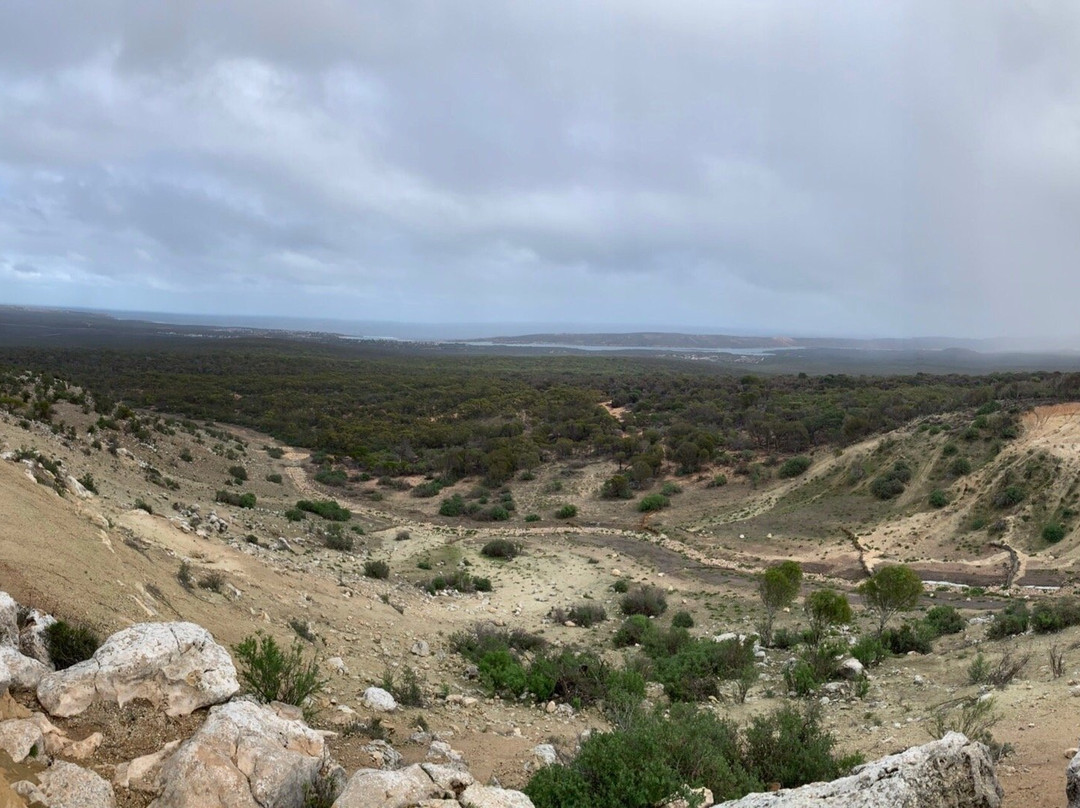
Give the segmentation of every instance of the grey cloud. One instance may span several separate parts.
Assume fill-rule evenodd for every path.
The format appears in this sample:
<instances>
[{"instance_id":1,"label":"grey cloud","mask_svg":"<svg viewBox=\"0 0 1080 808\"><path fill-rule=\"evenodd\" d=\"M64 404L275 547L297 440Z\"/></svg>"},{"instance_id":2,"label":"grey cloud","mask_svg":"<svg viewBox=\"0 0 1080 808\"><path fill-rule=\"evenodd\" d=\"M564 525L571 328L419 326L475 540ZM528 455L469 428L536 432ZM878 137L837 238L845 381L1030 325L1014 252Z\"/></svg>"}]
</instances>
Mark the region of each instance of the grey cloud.
<instances>
[{"instance_id":1,"label":"grey cloud","mask_svg":"<svg viewBox=\"0 0 1080 808\"><path fill-rule=\"evenodd\" d=\"M1009 334L1072 333L1070 300L1080 289L1073 263L1080 241L1080 11L1067 4L1028 5L904 0L892 4L607 0L547 3L297 0L12 2L0 5L0 255L13 296L44 303L70 301L100 282L115 307L261 311L374 319L432 319L671 323L791 332Z\"/></svg>"}]
</instances>

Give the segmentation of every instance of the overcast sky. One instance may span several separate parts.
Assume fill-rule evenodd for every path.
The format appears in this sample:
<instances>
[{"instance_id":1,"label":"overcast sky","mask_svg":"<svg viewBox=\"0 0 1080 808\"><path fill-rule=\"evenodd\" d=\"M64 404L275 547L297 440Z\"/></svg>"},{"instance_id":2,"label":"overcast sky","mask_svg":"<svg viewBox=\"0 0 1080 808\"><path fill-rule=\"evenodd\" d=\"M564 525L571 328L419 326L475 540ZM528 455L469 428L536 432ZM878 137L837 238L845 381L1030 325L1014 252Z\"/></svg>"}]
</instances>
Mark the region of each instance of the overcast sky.
<instances>
[{"instance_id":1,"label":"overcast sky","mask_svg":"<svg viewBox=\"0 0 1080 808\"><path fill-rule=\"evenodd\" d=\"M758 0L468 0L457 2L330 0L6 0L0 4L0 302L207 313L296 315L419 322L629 323L771 333L971 336L1080 334L1080 4L1072 0L809 2Z\"/></svg>"}]
</instances>

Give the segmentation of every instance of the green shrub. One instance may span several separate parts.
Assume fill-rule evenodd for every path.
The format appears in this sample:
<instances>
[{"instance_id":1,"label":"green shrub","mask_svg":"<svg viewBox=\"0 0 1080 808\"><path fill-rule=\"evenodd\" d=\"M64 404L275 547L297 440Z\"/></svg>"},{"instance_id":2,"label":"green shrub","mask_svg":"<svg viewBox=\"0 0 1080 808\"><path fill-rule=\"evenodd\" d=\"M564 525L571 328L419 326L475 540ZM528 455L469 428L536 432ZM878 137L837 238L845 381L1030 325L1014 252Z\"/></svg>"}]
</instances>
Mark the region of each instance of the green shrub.
<instances>
[{"instance_id":1,"label":"green shrub","mask_svg":"<svg viewBox=\"0 0 1080 808\"><path fill-rule=\"evenodd\" d=\"M424 707L426 703L420 678L412 667L406 665L399 680L389 668L383 673L381 687L391 694L400 706L409 707Z\"/></svg>"},{"instance_id":2,"label":"green shrub","mask_svg":"<svg viewBox=\"0 0 1080 808\"><path fill-rule=\"evenodd\" d=\"M541 517L537 514L529 514L524 517L524 521L527 523L531 523L540 521Z\"/></svg>"},{"instance_id":3,"label":"green shrub","mask_svg":"<svg viewBox=\"0 0 1080 808\"><path fill-rule=\"evenodd\" d=\"M365 562L364 567L364 575L369 578L381 580L389 579L390 569L388 563L382 560L370 560Z\"/></svg>"},{"instance_id":4,"label":"green shrub","mask_svg":"<svg viewBox=\"0 0 1080 808\"><path fill-rule=\"evenodd\" d=\"M785 650L793 648L802 642L802 637L800 633L786 628L780 628L773 632L771 647L780 650Z\"/></svg>"},{"instance_id":5,"label":"green shrub","mask_svg":"<svg viewBox=\"0 0 1080 808\"><path fill-rule=\"evenodd\" d=\"M266 475L265 480L271 483L281 485L283 481L282 475L278 473L271 473Z\"/></svg>"},{"instance_id":6,"label":"green shrub","mask_svg":"<svg viewBox=\"0 0 1080 808\"><path fill-rule=\"evenodd\" d=\"M672 616L672 626L679 628L692 628L694 625L694 621L691 615L685 611L679 611Z\"/></svg>"},{"instance_id":7,"label":"green shrub","mask_svg":"<svg viewBox=\"0 0 1080 808\"><path fill-rule=\"evenodd\" d=\"M944 490L936 489L930 493L928 501L931 506L935 508L941 508L946 506L949 502L948 497Z\"/></svg>"},{"instance_id":8,"label":"green shrub","mask_svg":"<svg viewBox=\"0 0 1080 808\"><path fill-rule=\"evenodd\" d=\"M988 683L992 668L991 664L980 651L976 656L968 667L967 674L969 684L974 685L979 685Z\"/></svg>"},{"instance_id":9,"label":"green shrub","mask_svg":"<svg viewBox=\"0 0 1080 808\"><path fill-rule=\"evenodd\" d=\"M634 494L630 479L625 474L616 474L604 482L600 490L600 497L606 499L632 499Z\"/></svg>"},{"instance_id":10,"label":"green shrub","mask_svg":"<svg viewBox=\"0 0 1080 808\"><path fill-rule=\"evenodd\" d=\"M487 592L493 591L491 581L487 578L474 576L463 570L458 570L445 575L438 575L427 581L422 582L418 585L430 594L434 594L440 591L456 591L462 593Z\"/></svg>"},{"instance_id":11,"label":"green shrub","mask_svg":"<svg viewBox=\"0 0 1080 808\"><path fill-rule=\"evenodd\" d=\"M335 487L340 487L345 485L348 480L348 475L343 469L322 468L314 476L315 481L324 485Z\"/></svg>"},{"instance_id":12,"label":"green shrub","mask_svg":"<svg viewBox=\"0 0 1080 808\"><path fill-rule=\"evenodd\" d=\"M835 741L821 726L818 711L801 712L788 707L758 718L741 734L734 723L688 705L673 705L668 716L659 711L635 714L623 729L589 736L572 762L542 768L535 773L524 789L537 808L610 808L616 806L647 808L665 803L686 788L708 787L719 803L764 789L770 782L779 782L785 787L832 779L846 772L855 761L834 759L831 754Z\"/></svg>"},{"instance_id":13,"label":"green shrub","mask_svg":"<svg viewBox=\"0 0 1080 808\"><path fill-rule=\"evenodd\" d=\"M1059 542L1064 539L1067 533L1065 526L1056 522L1051 522L1044 526L1041 533L1043 540L1051 544Z\"/></svg>"},{"instance_id":14,"label":"green shrub","mask_svg":"<svg viewBox=\"0 0 1080 808\"><path fill-rule=\"evenodd\" d=\"M414 487L410 491L410 496L418 498L431 498L437 496L445 486L440 480L432 480L420 484Z\"/></svg>"},{"instance_id":15,"label":"green shrub","mask_svg":"<svg viewBox=\"0 0 1080 808\"><path fill-rule=\"evenodd\" d=\"M181 450L178 456L181 461L188 462L192 462L194 458L190 450L186 449Z\"/></svg>"},{"instance_id":16,"label":"green shrub","mask_svg":"<svg viewBox=\"0 0 1080 808\"><path fill-rule=\"evenodd\" d=\"M619 648L643 644L658 631L652 622L645 615L636 614L627 618L616 632L613 638L613 642L616 648Z\"/></svg>"},{"instance_id":17,"label":"green shrub","mask_svg":"<svg viewBox=\"0 0 1080 808\"><path fill-rule=\"evenodd\" d=\"M932 645L935 634L932 629L923 622L909 621L904 623L898 628L885 629L881 636L882 642L893 654L903 655L913 651L922 654L929 654L932 650Z\"/></svg>"},{"instance_id":18,"label":"green shrub","mask_svg":"<svg viewBox=\"0 0 1080 808\"><path fill-rule=\"evenodd\" d=\"M669 507L670 501L668 497L660 493L654 493L644 497L637 503L637 510L640 512L654 512Z\"/></svg>"},{"instance_id":19,"label":"green shrub","mask_svg":"<svg viewBox=\"0 0 1080 808\"><path fill-rule=\"evenodd\" d=\"M927 611L924 621L932 630L936 637L959 633L964 630L965 622L963 618L955 608L949 605L937 605Z\"/></svg>"},{"instance_id":20,"label":"green shrub","mask_svg":"<svg viewBox=\"0 0 1080 808\"><path fill-rule=\"evenodd\" d=\"M343 522L348 521L351 517L351 512L333 500L301 500L297 502L296 507L299 511L309 512L329 521L338 521Z\"/></svg>"},{"instance_id":21,"label":"green shrub","mask_svg":"<svg viewBox=\"0 0 1080 808\"><path fill-rule=\"evenodd\" d=\"M629 588L629 582L625 579L619 578L612 584L611 588L615 593L623 594L627 592Z\"/></svg>"},{"instance_id":22,"label":"green shrub","mask_svg":"<svg viewBox=\"0 0 1080 808\"><path fill-rule=\"evenodd\" d=\"M624 615L643 615L647 617L655 617L663 613L667 608L666 596L662 590L654 586L639 586L625 594L620 602L620 607Z\"/></svg>"},{"instance_id":23,"label":"green shrub","mask_svg":"<svg viewBox=\"0 0 1080 808\"><path fill-rule=\"evenodd\" d=\"M564 623L571 620L575 625L585 628L589 628L607 619L606 611L601 605L593 603L579 603L567 609L557 608L552 611L552 618L557 623Z\"/></svg>"},{"instance_id":24,"label":"green shrub","mask_svg":"<svg viewBox=\"0 0 1080 808\"><path fill-rule=\"evenodd\" d=\"M1029 627L1030 614L1025 603L1011 603L1004 610L997 612L987 630L987 637L991 639L1000 639L1025 633Z\"/></svg>"},{"instance_id":25,"label":"green shrub","mask_svg":"<svg viewBox=\"0 0 1080 808\"><path fill-rule=\"evenodd\" d=\"M95 480L92 474L88 472L78 479L78 482L88 491L95 494L99 493Z\"/></svg>"},{"instance_id":26,"label":"green shrub","mask_svg":"<svg viewBox=\"0 0 1080 808\"><path fill-rule=\"evenodd\" d=\"M493 651L504 650L508 652L523 653L542 651L546 646L546 641L538 635L519 629L509 630L486 623L481 623L468 630L458 632L451 636L450 643L452 649L476 664L486 654Z\"/></svg>"},{"instance_id":27,"label":"green shrub","mask_svg":"<svg viewBox=\"0 0 1080 808\"><path fill-rule=\"evenodd\" d=\"M728 484L728 479L726 475L722 473L719 473L710 480L706 487L711 488L723 487Z\"/></svg>"},{"instance_id":28,"label":"green shrub","mask_svg":"<svg viewBox=\"0 0 1080 808\"><path fill-rule=\"evenodd\" d=\"M466 503L460 494L454 494L449 497L442 500L439 510L439 515L447 517L456 517L460 516L464 513Z\"/></svg>"},{"instance_id":29,"label":"green shrub","mask_svg":"<svg viewBox=\"0 0 1080 808\"><path fill-rule=\"evenodd\" d=\"M957 477L964 476L970 473L972 469L971 463L967 458L959 457L949 463L948 471L951 476Z\"/></svg>"},{"instance_id":30,"label":"green shrub","mask_svg":"<svg viewBox=\"0 0 1080 808\"><path fill-rule=\"evenodd\" d=\"M236 465L229 467L228 472L230 476L238 482L244 482L249 478L246 470L242 465Z\"/></svg>"},{"instance_id":31,"label":"green shrub","mask_svg":"<svg viewBox=\"0 0 1080 808\"><path fill-rule=\"evenodd\" d=\"M268 446L264 448L266 452L269 457L275 459L281 459L284 455L284 448L272 446Z\"/></svg>"},{"instance_id":32,"label":"green shrub","mask_svg":"<svg viewBox=\"0 0 1080 808\"><path fill-rule=\"evenodd\" d=\"M716 642L710 639L694 639L684 634L682 629L675 629L667 635L676 638L676 647L670 652L659 651L653 657L655 680L663 684L667 695L673 701L697 701L719 696L719 680L737 680L746 668L752 668L754 662L752 637L741 642L737 639Z\"/></svg>"},{"instance_id":33,"label":"green shrub","mask_svg":"<svg viewBox=\"0 0 1080 808\"><path fill-rule=\"evenodd\" d=\"M799 659L785 666L783 673L786 689L799 697L807 697L815 693L821 683L815 676L812 668L805 660Z\"/></svg>"},{"instance_id":34,"label":"green shrub","mask_svg":"<svg viewBox=\"0 0 1080 808\"><path fill-rule=\"evenodd\" d=\"M254 508L256 504L256 495L252 493L236 493L223 490L218 490L215 495L215 501L241 508Z\"/></svg>"},{"instance_id":35,"label":"green shrub","mask_svg":"<svg viewBox=\"0 0 1080 808\"><path fill-rule=\"evenodd\" d=\"M302 642L296 638L288 651L283 650L274 638L258 631L233 647L233 652L238 661L238 671L241 684L261 701L265 703L276 701L303 707L309 698L319 693L327 684L320 676L319 666L316 659L305 660Z\"/></svg>"},{"instance_id":36,"label":"green shrub","mask_svg":"<svg viewBox=\"0 0 1080 808\"><path fill-rule=\"evenodd\" d=\"M291 522L298 522L304 520L304 511L297 508L286 509L284 513L286 519Z\"/></svg>"},{"instance_id":37,"label":"green shrub","mask_svg":"<svg viewBox=\"0 0 1080 808\"><path fill-rule=\"evenodd\" d=\"M485 544L481 550L481 554L489 558L495 558L507 560L511 560L518 556L521 551L521 547L516 543L506 539L494 539Z\"/></svg>"},{"instance_id":38,"label":"green shrub","mask_svg":"<svg viewBox=\"0 0 1080 808\"><path fill-rule=\"evenodd\" d=\"M668 481L661 486L660 494L666 497L670 497L678 494L682 492L682 488L674 482Z\"/></svg>"},{"instance_id":39,"label":"green shrub","mask_svg":"<svg viewBox=\"0 0 1080 808\"><path fill-rule=\"evenodd\" d=\"M555 514L556 518L565 519L576 517L578 513L577 507L571 504L567 504L560 507Z\"/></svg>"},{"instance_id":40,"label":"green shrub","mask_svg":"<svg viewBox=\"0 0 1080 808\"><path fill-rule=\"evenodd\" d=\"M805 473L809 468L811 464L810 458L805 456L797 456L788 459L781 464L777 473L780 478L792 478L797 477Z\"/></svg>"},{"instance_id":41,"label":"green shrub","mask_svg":"<svg viewBox=\"0 0 1080 808\"><path fill-rule=\"evenodd\" d=\"M861 663L867 669L878 665L888 657L889 651L877 635L862 635L851 649L851 655Z\"/></svg>"},{"instance_id":42,"label":"green shrub","mask_svg":"<svg viewBox=\"0 0 1080 808\"><path fill-rule=\"evenodd\" d=\"M86 625L69 623L63 620L58 620L45 629L46 643L50 659L57 670L63 670L83 661L90 659L102 643L96 633Z\"/></svg>"},{"instance_id":43,"label":"green shrub","mask_svg":"<svg viewBox=\"0 0 1080 808\"><path fill-rule=\"evenodd\" d=\"M871 484L870 489L873 494L880 499L886 500L894 498L904 492L906 483L910 480L912 472L906 461L901 460L894 463L892 468L877 477Z\"/></svg>"},{"instance_id":44,"label":"green shrub","mask_svg":"<svg viewBox=\"0 0 1080 808\"><path fill-rule=\"evenodd\" d=\"M1026 491L1022 486L1016 485L1007 485L996 493L992 500L993 505L1000 509L1005 509L1013 507L1021 503L1026 497Z\"/></svg>"},{"instance_id":45,"label":"green shrub","mask_svg":"<svg viewBox=\"0 0 1080 808\"><path fill-rule=\"evenodd\" d=\"M147 513L152 515L154 511L151 505L140 498L138 498L134 501L133 508L135 509L142 510Z\"/></svg>"},{"instance_id":46,"label":"green shrub","mask_svg":"<svg viewBox=\"0 0 1080 808\"><path fill-rule=\"evenodd\" d=\"M329 549L341 552L351 552L354 548L354 540L353 536L342 532L339 525L335 524L331 526L339 529L326 531L322 536L324 545Z\"/></svg>"},{"instance_id":47,"label":"green shrub","mask_svg":"<svg viewBox=\"0 0 1080 808\"><path fill-rule=\"evenodd\" d=\"M1054 633L1069 627L1080 624L1080 601L1071 597L1065 597L1053 600L1043 601L1035 605L1031 613L1030 624L1035 633Z\"/></svg>"}]
</instances>

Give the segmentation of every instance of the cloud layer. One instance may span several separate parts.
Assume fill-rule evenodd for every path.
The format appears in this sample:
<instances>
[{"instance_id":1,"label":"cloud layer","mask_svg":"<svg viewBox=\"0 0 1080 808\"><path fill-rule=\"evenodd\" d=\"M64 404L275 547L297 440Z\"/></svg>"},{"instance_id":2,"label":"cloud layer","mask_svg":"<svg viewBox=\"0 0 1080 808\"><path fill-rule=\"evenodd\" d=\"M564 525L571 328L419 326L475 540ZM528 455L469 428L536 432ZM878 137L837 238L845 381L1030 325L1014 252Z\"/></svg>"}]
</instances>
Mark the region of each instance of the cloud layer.
<instances>
[{"instance_id":1,"label":"cloud layer","mask_svg":"<svg viewBox=\"0 0 1080 808\"><path fill-rule=\"evenodd\" d=\"M243 314L265 313L408 321L638 323L791 333L1005 335L1073 335L1080 271L1080 5L1066 3L962 2L828 3L607 0L539 3L323 0L11 1L0 5L0 276L9 302Z\"/></svg>"}]
</instances>

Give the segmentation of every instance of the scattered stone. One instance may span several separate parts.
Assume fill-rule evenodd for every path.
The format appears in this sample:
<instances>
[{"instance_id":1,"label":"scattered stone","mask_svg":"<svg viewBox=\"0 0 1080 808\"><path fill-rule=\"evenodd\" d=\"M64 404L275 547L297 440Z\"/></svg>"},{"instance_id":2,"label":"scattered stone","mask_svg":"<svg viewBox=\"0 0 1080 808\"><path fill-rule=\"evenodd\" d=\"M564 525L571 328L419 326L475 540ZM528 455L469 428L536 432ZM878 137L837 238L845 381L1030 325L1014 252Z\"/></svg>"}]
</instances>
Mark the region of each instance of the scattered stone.
<instances>
[{"instance_id":1,"label":"scattered stone","mask_svg":"<svg viewBox=\"0 0 1080 808\"><path fill-rule=\"evenodd\" d=\"M377 687L370 687L363 693L363 703L370 709L379 712L392 712L396 710L398 706L396 701L392 695L384 689Z\"/></svg>"},{"instance_id":2,"label":"scattered stone","mask_svg":"<svg viewBox=\"0 0 1080 808\"><path fill-rule=\"evenodd\" d=\"M423 640L418 640L410 647L410 652L416 656L425 657L430 654L430 648L428 643Z\"/></svg>"},{"instance_id":3,"label":"scattered stone","mask_svg":"<svg viewBox=\"0 0 1080 808\"><path fill-rule=\"evenodd\" d=\"M72 763L58 760L47 769L37 775L38 783L37 787L45 804L52 808L115 808L115 796L111 785L96 773Z\"/></svg>"}]
</instances>

